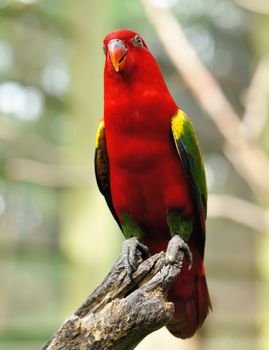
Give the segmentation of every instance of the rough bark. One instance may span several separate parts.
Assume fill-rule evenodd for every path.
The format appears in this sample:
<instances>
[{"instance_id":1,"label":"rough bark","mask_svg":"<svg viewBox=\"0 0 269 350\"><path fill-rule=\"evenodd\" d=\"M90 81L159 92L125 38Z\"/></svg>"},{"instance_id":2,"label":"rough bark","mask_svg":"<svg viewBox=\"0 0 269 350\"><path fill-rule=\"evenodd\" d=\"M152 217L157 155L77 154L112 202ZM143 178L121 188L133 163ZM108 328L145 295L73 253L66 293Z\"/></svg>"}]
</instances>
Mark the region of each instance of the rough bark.
<instances>
[{"instance_id":1,"label":"rough bark","mask_svg":"<svg viewBox=\"0 0 269 350\"><path fill-rule=\"evenodd\" d=\"M133 274L132 279L130 279L125 270L122 255L118 258L111 270L104 280L88 297L75 313L64 322L59 329L44 346L41 350L54 350L63 349L67 350L76 349L103 349L101 350L110 349L123 350L133 349L148 334L162 327L172 318L174 310L174 304L167 301L166 297L167 291L177 275L180 271L180 266L176 264L173 265L165 263L165 253L161 252L139 263L137 270Z\"/></svg>"}]
</instances>

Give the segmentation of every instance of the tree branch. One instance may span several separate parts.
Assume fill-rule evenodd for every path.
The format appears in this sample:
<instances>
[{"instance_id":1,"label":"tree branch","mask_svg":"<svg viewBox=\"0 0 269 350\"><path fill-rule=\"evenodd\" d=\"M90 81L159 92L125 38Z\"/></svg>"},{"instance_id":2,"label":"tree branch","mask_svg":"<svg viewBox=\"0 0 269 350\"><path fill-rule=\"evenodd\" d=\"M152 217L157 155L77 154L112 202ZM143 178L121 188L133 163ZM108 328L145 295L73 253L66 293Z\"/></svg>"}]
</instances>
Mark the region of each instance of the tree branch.
<instances>
[{"instance_id":1,"label":"tree branch","mask_svg":"<svg viewBox=\"0 0 269 350\"><path fill-rule=\"evenodd\" d=\"M13 180L18 181L28 182L44 186L51 187L73 187L77 188L90 185L90 179L88 175L88 169L84 166L68 165L48 163L43 162L25 158L11 158L6 161L5 166L5 170L9 178Z\"/></svg>"},{"instance_id":2,"label":"tree branch","mask_svg":"<svg viewBox=\"0 0 269 350\"><path fill-rule=\"evenodd\" d=\"M165 253L161 252L140 263L131 280L127 274L124 266L122 256L118 258L111 270L104 280L73 315L66 320L60 328L44 346L41 350L56 350L63 349L67 350L76 349L110 349L123 350L133 349L148 334L162 327L173 317L174 309L174 305L166 300L166 294L171 284L180 271L180 267L177 265L165 264Z\"/></svg>"},{"instance_id":3,"label":"tree branch","mask_svg":"<svg viewBox=\"0 0 269 350\"><path fill-rule=\"evenodd\" d=\"M267 115L267 100L269 92L269 55L265 55L260 61L254 74L246 95L245 104L245 111L244 115L242 119L242 126L247 133L246 137L250 140L257 140L260 136L263 130L266 123Z\"/></svg>"},{"instance_id":4,"label":"tree branch","mask_svg":"<svg viewBox=\"0 0 269 350\"><path fill-rule=\"evenodd\" d=\"M253 230L253 229L262 233L269 232L269 211L264 209L260 206L251 202L234 196L228 195L210 194L208 202L209 203L208 210L208 218L224 218L245 226Z\"/></svg>"},{"instance_id":5,"label":"tree branch","mask_svg":"<svg viewBox=\"0 0 269 350\"><path fill-rule=\"evenodd\" d=\"M267 0L234 0L238 5L252 11L266 15L267 14L268 16L269 12L269 4Z\"/></svg>"}]
</instances>

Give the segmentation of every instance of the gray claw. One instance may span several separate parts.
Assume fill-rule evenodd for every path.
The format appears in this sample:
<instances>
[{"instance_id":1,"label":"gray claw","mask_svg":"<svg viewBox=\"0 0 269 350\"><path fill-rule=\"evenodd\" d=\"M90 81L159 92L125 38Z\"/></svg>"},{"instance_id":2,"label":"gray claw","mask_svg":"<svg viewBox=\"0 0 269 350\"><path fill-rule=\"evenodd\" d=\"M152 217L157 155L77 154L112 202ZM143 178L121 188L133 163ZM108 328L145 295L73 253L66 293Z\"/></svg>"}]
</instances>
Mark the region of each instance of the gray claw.
<instances>
[{"instance_id":1,"label":"gray claw","mask_svg":"<svg viewBox=\"0 0 269 350\"><path fill-rule=\"evenodd\" d=\"M179 263L180 267L182 266L184 255L185 255L189 263L189 270L191 269L192 265L192 254L189 247L187 243L185 243L181 237L177 234L175 234L169 242L168 245L166 253L166 258L167 262L172 264L177 263Z\"/></svg>"},{"instance_id":2,"label":"gray claw","mask_svg":"<svg viewBox=\"0 0 269 350\"><path fill-rule=\"evenodd\" d=\"M128 239L123 242L123 246L122 253L124 265L127 273L130 278L131 278L132 274L136 269L138 265L143 259L144 257L148 257L149 255L149 251L148 247L141 243L136 237L133 237Z\"/></svg>"}]
</instances>

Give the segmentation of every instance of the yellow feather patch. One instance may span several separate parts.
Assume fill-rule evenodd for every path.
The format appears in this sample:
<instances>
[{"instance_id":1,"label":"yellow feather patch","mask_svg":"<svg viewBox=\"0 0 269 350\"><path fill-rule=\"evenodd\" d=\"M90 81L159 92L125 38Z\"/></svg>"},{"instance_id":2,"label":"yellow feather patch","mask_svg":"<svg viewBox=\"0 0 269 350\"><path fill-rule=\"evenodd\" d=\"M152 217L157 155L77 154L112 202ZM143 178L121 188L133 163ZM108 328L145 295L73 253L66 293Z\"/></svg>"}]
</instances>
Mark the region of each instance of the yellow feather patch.
<instances>
[{"instance_id":1,"label":"yellow feather patch","mask_svg":"<svg viewBox=\"0 0 269 350\"><path fill-rule=\"evenodd\" d=\"M185 114L182 110L178 110L177 114L172 118L172 122L171 126L173 135L175 140L177 140L181 137L183 130L184 123L186 119Z\"/></svg>"},{"instance_id":2,"label":"yellow feather patch","mask_svg":"<svg viewBox=\"0 0 269 350\"><path fill-rule=\"evenodd\" d=\"M96 149L99 145L99 141L100 135L102 131L104 128L104 122L105 121L101 120L98 127L96 135Z\"/></svg>"}]
</instances>

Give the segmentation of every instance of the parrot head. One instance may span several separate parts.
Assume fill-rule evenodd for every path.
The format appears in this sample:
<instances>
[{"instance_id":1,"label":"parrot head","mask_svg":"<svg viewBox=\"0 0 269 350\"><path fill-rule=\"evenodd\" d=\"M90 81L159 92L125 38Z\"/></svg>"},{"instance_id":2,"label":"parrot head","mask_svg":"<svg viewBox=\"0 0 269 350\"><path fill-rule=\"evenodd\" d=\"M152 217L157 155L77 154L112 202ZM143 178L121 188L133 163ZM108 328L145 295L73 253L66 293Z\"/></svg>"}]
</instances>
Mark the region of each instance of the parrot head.
<instances>
[{"instance_id":1,"label":"parrot head","mask_svg":"<svg viewBox=\"0 0 269 350\"><path fill-rule=\"evenodd\" d=\"M151 113L155 113L154 108L162 108L166 111L168 115L176 113L177 107L166 86L162 73L157 62L149 50L144 40L138 33L128 30L117 30L107 34L103 41L105 56L104 79L104 99L105 115L109 115L118 116L120 107L122 113L128 114L128 110L130 103L130 99L133 99L136 110L151 110ZM158 104L154 103L159 100Z\"/></svg>"},{"instance_id":2,"label":"parrot head","mask_svg":"<svg viewBox=\"0 0 269 350\"><path fill-rule=\"evenodd\" d=\"M146 57L151 56L148 50L146 44L140 35L133 31L127 30L117 30L110 33L105 37L103 42L104 46L103 46L106 58L106 66L108 69L118 73L125 71L134 70L134 64L145 62Z\"/></svg>"}]
</instances>

